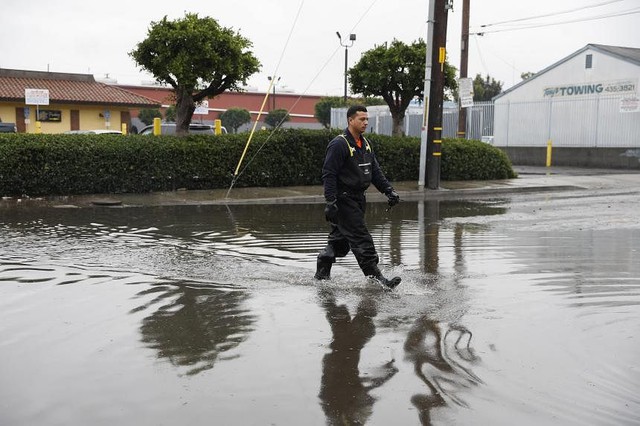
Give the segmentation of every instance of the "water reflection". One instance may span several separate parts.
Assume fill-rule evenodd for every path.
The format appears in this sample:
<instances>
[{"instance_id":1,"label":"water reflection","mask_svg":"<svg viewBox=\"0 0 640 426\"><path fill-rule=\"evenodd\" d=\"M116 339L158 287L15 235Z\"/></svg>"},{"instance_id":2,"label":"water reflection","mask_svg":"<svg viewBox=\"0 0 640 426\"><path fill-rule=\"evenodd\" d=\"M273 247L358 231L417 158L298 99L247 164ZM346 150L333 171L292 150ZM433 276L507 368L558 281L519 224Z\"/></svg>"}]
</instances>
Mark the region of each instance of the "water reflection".
<instances>
[{"instance_id":1,"label":"water reflection","mask_svg":"<svg viewBox=\"0 0 640 426\"><path fill-rule=\"evenodd\" d=\"M383 204L372 204L366 217L385 267L398 267L404 282L396 293L380 295L361 275L354 261L341 264L345 270L327 287L341 290L318 297L312 274L318 249L325 243L326 228L321 205L233 206L200 206L66 209L0 209L0 336L0 365L11 365L1 372L0 400L6 401L0 415L9 424L57 424L192 423L218 415L236 424L287 423L262 415L293 410L309 423L502 424L638 423L637 322L640 299L640 241L637 230L523 230L501 225L513 219L518 206L499 200L471 203L432 201L402 204L385 214ZM77 417L78 413L109 413L109 422ZM333 341L325 353L328 323ZM401 355L387 363L386 351ZM45 417L61 413L59 422ZM264 331L278 330L276 338ZM133 413L118 409L132 406ZM293 340L297 353L289 352Z\"/></svg>"},{"instance_id":2,"label":"water reflection","mask_svg":"<svg viewBox=\"0 0 640 426\"><path fill-rule=\"evenodd\" d=\"M322 407L329 425L341 425L366 424L372 413L376 399L371 395L371 391L383 385L398 372L393 360L382 365L373 375L362 376L359 369L361 351L375 334L374 318L377 314L377 307L374 298L365 296L358 304L355 315L351 315L346 305L338 305L334 294L329 290L321 291L321 303L332 331L331 351L323 357L321 387L319 395Z\"/></svg>"},{"instance_id":3,"label":"water reflection","mask_svg":"<svg viewBox=\"0 0 640 426\"><path fill-rule=\"evenodd\" d=\"M471 367L480 361L471 347L472 332L460 323L468 308L466 287L462 282L466 269L466 260L464 254L464 243L465 225L454 223L452 237L452 274L440 274L442 245L441 229L443 217L438 199L421 203L418 207L420 235L421 270L433 279L430 284L440 289L424 313L414 321L407 335L404 345L405 359L413 364L414 373L426 387L426 392L411 395L411 403L417 410L420 423L424 425L432 425L432 411L437 408L443 408L451 404L469 408L462 395L463 391L468 391L472 387L482 383L481 379L473 372ZM481 209L483 214L504 214L504 209L485 206ZM477 214L475 208L472 212L467 210L468 215Z\"/></svg>"},{"instance_id":4,"label":"water reflection","mask_svg":"<svg viewBox=\"0 0 640 426\"><path fill-rule=\"evenodd\" d=\"M440 266L441 251L440 246L442 242L441 231L443 220L449 218L502 215L506 213L508 209L502 205L498 199L489 202L475 203L435 200L428 200L417 204L417 212L418 234L421 237L419 241L420 261L420 270L426 273L436 274ZM455 259L456 265L462 261L462 244L464 231L478 232L477 226L454 223L454 239Z\"/></svg>"},{"instance_id":5,"label":"water reflection","mask_svg":"<svg viewBox=\"0 0 640 426\"><path fill-rule=\"evenodd\" d=\"M465 402L459 394L461 389L467 389L472 386L480 384L481 380L472 371L470 366L480 361L470 346L472 333L461 325L441 323L426 315L417 319L409 332L404 345L406 359L413 363L414 373L427 387L428 393L415 394L411 398L412 404L418 409L420 422L424 425L431 425L431 412L434 408L446 406L449 401L457 405L469 408Z\"/></svg>"},{"instance_id":6,"label":"water reflection","mask_svg":"<svg viewBox=\"0 0 640 426\"><path fill-rule=\"evenodd\" d=\"M217 361L223 358L225 353L235 348L248 338L253 329L255 318L243 305L249 296L245 291L216 288L209 286L198 286L185 282L155 287L139 293L138 297L154 296L153 300L133 311L137 312L149 309L158 304L157 309L149 316L143 319L141 327L142 341L149 347L157 350L158 357L168 359L173 365L188 367L186 375L193 375L212 368Z\"/></svg>"}]
</instances>

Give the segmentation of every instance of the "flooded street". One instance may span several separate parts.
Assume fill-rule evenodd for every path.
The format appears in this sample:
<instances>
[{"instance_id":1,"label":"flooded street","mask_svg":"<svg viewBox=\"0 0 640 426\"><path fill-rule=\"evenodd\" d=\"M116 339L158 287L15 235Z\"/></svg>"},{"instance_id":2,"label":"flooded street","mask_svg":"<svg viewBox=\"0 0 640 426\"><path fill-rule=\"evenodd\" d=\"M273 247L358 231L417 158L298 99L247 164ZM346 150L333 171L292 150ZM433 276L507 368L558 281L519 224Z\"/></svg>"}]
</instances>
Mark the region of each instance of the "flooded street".
<instances>
[{"instance_id":1,"label":"flooded street","mask_svg":"<svg viewBox=\"0 0 640 426\"><path fill-rule=\"evenodd\" d=\"M386 213L384 204L368 204L367 220L385 272L402 275L402 283L395 292L386 292L364 278L351 254L334 265L331 282L313 281L317 253L324 245L328 229L321 204L230 205L61 208L38 206L0 207L0 425L185 425L208 424L241 425L345 424L452 425L611 425L640 424L640 224L637 193L621 191L591 194L570 192L518 195L471 201L406 201Z\"/></svg>"}]
</instances>

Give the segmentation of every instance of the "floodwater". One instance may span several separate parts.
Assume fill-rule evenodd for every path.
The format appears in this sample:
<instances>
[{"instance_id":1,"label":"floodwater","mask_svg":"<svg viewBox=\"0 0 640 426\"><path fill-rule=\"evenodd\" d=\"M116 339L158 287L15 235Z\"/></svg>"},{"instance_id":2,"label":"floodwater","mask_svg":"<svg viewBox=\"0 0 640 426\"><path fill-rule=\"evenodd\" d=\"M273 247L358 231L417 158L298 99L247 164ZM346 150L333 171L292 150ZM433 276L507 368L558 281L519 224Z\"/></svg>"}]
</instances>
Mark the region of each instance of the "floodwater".
<instances>
[{"instance_id":1,"label":"floodwater","mask_svg":"<svg viewBox=\"0 0 640 426\"><path fill-rule=\"evenodd\" d=\"M351 254L335 266L331 282L314 282L315 257L328 231L320 205L278 205L93 208L12 207L0 209L0 425L307 425L340 424L615 425L640 423L640 243L635 207L628 216L590 227L573 214L551 213L548 227L538 205L553 213L553 200L527 197L472 202L438 201L403 203L386 213L382 204L369 204L368 222L386 272L404 277L395 292L385 292L362 276Z\"/></svg>"}]
</instances>

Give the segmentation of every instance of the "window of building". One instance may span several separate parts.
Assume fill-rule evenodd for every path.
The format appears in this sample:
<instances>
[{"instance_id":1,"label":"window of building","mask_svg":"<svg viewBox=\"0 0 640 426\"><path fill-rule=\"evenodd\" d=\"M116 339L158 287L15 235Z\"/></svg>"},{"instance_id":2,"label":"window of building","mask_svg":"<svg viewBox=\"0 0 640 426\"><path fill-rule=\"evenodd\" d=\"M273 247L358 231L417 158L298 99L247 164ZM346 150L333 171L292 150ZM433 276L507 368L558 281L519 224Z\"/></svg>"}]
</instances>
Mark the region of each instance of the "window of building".
<instances>
[{"instance_id":1,"label":"window of building","mask_svg":"<svg viewBox=\"0 0 640 426\"><path fill-rule=\"evenodd\" d=\"M588 54L586 55L585 68L587 69L591 69L592 67L592 54Z\"/></svg>"}]
</instances>

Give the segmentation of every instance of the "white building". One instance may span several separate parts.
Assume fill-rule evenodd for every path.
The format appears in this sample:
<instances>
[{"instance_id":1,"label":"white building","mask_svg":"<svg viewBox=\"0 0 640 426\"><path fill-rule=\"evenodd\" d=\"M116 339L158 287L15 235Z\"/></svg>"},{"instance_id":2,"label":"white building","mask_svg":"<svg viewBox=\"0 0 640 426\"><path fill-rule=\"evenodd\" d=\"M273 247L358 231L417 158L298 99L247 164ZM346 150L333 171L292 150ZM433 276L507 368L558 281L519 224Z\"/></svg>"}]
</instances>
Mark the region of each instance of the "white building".
<instances>
[{"instance_id":1,"label":"white building","mask_svg":"<svg viewBox=\"0 0 640 426\"><path fill-rule=\"evenodd\" d=\"M545 147L550 139L554 147L605 148L617 147L630 148L640 148L640 103L638 99L640 74L640 48L621 47L590 44L530 77L494 98L495 107L494 144L501 147Z\"/></svg>"}]
</instances>

